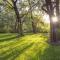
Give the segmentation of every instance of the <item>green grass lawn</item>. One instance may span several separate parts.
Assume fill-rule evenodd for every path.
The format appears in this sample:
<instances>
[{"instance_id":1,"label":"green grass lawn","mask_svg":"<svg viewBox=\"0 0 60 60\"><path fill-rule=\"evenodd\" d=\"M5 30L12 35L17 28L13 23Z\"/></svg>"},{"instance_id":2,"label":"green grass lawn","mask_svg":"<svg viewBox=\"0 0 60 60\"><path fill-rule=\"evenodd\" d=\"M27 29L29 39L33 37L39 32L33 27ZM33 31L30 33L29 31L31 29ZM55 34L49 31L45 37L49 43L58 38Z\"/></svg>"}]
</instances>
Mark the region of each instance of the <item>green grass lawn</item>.
<instances>
[{"instance_id":1,"label":"green grass lawn","mask_svg":"<svg viewBox=\"0 0 60 60\"><path fill-rule=\"evenodd\" d=\"M56 46L55 44L55 46L47 43L46 41L48 40L48 37L43 34L34 34L26 35L22 37L18 38L16 38L17 34L0 34L0 60L60 60L60 46Z\"/></svg>"}]
</instances>

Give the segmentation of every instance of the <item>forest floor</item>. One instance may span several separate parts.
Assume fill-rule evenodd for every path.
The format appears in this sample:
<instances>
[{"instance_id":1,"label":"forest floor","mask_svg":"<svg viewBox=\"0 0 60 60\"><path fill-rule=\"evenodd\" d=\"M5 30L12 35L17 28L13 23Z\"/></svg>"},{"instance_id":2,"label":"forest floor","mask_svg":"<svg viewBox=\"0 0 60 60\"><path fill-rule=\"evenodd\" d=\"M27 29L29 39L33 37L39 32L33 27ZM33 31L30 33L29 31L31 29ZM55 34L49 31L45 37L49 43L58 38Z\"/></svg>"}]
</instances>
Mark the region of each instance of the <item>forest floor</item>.
<instances>
[{"instance_id":1,"label":"forest floor","mask_svg":"<svg viewBox=\"0 0 60 60\"><path fill-rule=\"evenodd\" d=\"M0 60L60 60L60 46L58 45L59 46L55 45L52 45L46 42L48 39L48 37L43 34L34 34L26 35L22 37L18 38L17 37L16 38L17 34L0 34Z\"/></svg>"}]
</instances>

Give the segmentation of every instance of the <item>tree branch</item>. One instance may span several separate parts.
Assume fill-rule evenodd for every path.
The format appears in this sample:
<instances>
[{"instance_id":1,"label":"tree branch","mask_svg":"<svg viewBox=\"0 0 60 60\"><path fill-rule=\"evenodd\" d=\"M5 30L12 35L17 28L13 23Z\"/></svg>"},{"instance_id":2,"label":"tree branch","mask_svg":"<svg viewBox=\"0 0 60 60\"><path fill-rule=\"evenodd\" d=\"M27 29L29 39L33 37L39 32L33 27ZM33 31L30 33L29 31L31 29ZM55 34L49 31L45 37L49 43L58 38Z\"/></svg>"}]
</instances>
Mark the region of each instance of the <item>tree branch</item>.
<instances>
[{"instance_id":1,"label":"tree branch","mask_svg":"<svg viewBox=\"0 0 60 60\"><path fill-rule=\"evenodd\" d=\"M13 2L16 3L18 1L16 0Z\"/></svg>"},{"instance_id":2,"label":"tree branch","mask_svg":"<svg viewBox=\"0 0 60 60\"><path fill-rule=\"evenodd\" d=\"M6 2L12 7L13 7L11 3L8 1Z\"/></svg>"},{"instance_id":3,"label":"tree branch","mask_svg":"<svg viewBox=\"0 0 60 60\"><path fill-rule=\"evenodd\" d=\"M45 9L43 8L47 5L45 4L44 3L42 7L41 7L43 11L45 11L48 15L48 11Z\"/></svg>"}]
</instances>

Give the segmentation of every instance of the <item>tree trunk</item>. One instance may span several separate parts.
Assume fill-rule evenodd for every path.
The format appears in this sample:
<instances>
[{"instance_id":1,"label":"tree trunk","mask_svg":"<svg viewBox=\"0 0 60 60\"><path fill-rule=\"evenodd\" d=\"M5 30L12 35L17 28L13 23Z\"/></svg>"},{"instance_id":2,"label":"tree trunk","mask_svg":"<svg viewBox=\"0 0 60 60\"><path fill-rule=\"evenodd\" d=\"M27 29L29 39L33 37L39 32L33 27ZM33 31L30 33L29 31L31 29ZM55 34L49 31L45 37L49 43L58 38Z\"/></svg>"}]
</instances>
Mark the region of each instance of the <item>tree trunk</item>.
<instances>
[{"instance_id":1,"label":"tree trunk","mask_svg":"<svg viewBox=\"0 0 60 60\"><path fill-rule=\"evenodd\" d=\"M32 24L32 29L33 31L31 32L36 33L36 25L33 18L32 11L31 1L29 0L28 2L29 4L31 16Z\"/></svg>"},{"instance_id":2,"label":"tree trunk","mask_svg":"<svg viewBox=\"0 0 60 60\"><path fill-rule=\"evenodd\" d=\"M57 42L56 37L56 26L52 21L52 17L50 15L50 41L54 43L56 43Z\"/></svg>"},{"instance_id":3,"label":"tree trunk","mask_svg":"<svg viewBox=\"0 0 60 60\"><path fill-rule=\"evenodd\" d=\"M52 18L54 14L54 10L53 5L51 0L45 0L46 4L47 11L49 15L50 19L50 41L54 43L57 41L56 38L56 29L55 25L52 20Z\"/></svg>"},{"instance_id":4,"label":"tree trunk","mask_svg":"<svg viewBox=\"0 0 60 60\"><path fill-rule=\"evenodd\" d=\"M59 0L56 0L56 14L59 20Z\"/></svg>"},{"instance_id":5,"label":"tree trunk","mask_svg":"<svg viewBox=\"0 0 60 60\"><path fill-rule=\"evenodd\" d=\"M23 35L22 26L21 18L20 18L18 9L16 5L17 0L15 3L14 0L12 0L13 6L14 6L14 10L16 15L16 22L18 26L17 25L17 30L20 35L22 36Z\"/></svg>"},{"instance_id":6,"label":"tree trunk","mask_svg":"<svg viewBox=\"0 0 60 60\"><path fill-rule=\"evenodd\" d=\"M33 33L34 33L38 32L36 30L36 26L34 22L32 22Z\"/></svg>"},{"instance_id":7,"label":"tree trunk","mask_svg":"<svg viewBox=\"0 0 60 60\"><path fill-rule=\"evenodd\" d=\"M56 2L56 14L58 21L56 24L57 29L59 29L59 24L60 26L59 20L60 22L59 10L59 0L55 0ZM59 40L58 34L59 36L58 30L57 33L57 40Z\"/></svg>"},{"instance_id":8,"label":"tree trunk","mask_svg":"<svg viewBox=\"0 0 60 60\"><path fill-rule=\"evenodd\" d=\"M33 18L32 14L32 10L31 12L31 16L32 22L32 27L33 33L36 33L36 25Z\"/></svg>"}]
</instances>

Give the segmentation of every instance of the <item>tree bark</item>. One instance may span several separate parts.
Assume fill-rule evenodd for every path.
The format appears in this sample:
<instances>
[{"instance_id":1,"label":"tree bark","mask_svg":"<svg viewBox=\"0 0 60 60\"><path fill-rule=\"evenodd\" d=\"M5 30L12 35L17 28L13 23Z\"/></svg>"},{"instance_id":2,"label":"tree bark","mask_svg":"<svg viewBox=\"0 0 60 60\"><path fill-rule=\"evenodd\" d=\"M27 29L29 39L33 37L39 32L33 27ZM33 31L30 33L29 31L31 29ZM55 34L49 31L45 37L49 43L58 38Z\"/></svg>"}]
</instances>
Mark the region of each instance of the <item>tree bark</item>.
<instances>
[{"instance_id":1,"label":"tree bark","mask_svg":"<svg viewBox=\"0 0 60 60\"><path fill-rule=\"evenodd\" d=\"M35 33L36 33L36 25L33 18L32 11L31 1L29 0L28 3L29 3L30 11L32 23L32 32Z\"/></svg>"},{"instance_id":2,"label":"tree bark","mask_svg":"<svg viewBox=\"0 0 60 60\"><path fill-rule=\"evenodd\" d=\"M59 0L56 0L56 14L59 20Z\"/></svg>"},{"instance_id":3,"label":"tree bark","mask_svg":"<svg viewBox=\"0 0 60 60\"><path fill-rule=\"evenodd\" d=\"M16 4L17 2L17 0L14 2L14 0L12 0L13 6L14 6L14 10L16 15L16 17L17 29L18 33L22 36L23 34L22 25L21 18L20 18L18 9Z\"/></svg>"},{"instance_id":4,"label":"tree bark","mask_svg":"<svg viewBox=\"0 0 60 60\"><path fill-rule=\"evenodd\" d=\"M46 6L50 19L50 41L55 43L57 41L56 38L56 30L54 29L56 29L55 25L52 20L52 18L54 14L54 10L53 5L51 0L45 0L46 4Z\"/></svg>"},{"instance_id":5,"label":"tree bark","mask_svg":"<svg viewBox=\"0 0 60 60\"><path fill-rule=\"evenodd\" d=\"M59 10L59 0L55 0L56 2L56 14L58 21L56 25L57 29L59 29L59 24L60 26L59 20L60 22ZM57 40L59 41L59 37L57 36ZM57 35L59 34L57 30Z\"/></svg>"}]
</instances>

